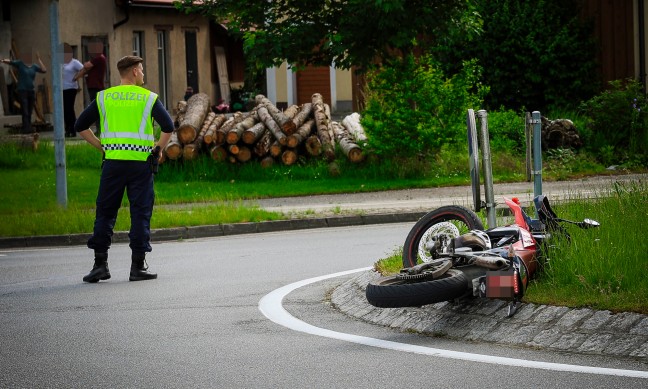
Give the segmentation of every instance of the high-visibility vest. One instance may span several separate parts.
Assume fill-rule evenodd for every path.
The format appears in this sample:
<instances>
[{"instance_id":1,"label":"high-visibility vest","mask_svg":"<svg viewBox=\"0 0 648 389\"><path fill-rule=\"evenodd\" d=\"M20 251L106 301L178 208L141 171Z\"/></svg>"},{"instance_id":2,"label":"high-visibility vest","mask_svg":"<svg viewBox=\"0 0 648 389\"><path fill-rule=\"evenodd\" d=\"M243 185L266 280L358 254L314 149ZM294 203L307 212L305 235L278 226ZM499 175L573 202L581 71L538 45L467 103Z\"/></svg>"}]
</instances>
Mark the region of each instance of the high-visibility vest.
<instances>
[{"instance_id":1,"label":"high-visibility vest","mask_svg":"<svg viewBox=\"0 0 648 389\"><path fill-rule=\"evenodd\" d=\"M157 98L157 94L139 86L129 85L123 85L110 88L99 92L96 99L98 105L100 116L101 143L104 150L106 159L145 161L151 153L155 141L151 114L153 106Z\"/></svg>"}]
</instances>

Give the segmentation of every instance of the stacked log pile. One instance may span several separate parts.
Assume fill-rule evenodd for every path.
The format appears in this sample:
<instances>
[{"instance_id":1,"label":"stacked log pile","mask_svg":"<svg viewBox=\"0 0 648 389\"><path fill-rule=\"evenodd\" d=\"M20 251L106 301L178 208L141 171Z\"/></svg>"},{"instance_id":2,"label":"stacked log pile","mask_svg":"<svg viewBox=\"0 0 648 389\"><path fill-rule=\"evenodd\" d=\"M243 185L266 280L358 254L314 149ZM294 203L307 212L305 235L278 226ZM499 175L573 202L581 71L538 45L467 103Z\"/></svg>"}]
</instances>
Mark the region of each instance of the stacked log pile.
<instances>
[{"instance_id":1,"label":"stacked log pile","mask_svg":"<svg viewBox=\"0 0 648 389\"><path fill-rule=\"evenodd\" d=\"M291 165L297 162L300 157L323 157L329 162L334 162L336 143L350 161L356 163L364 159L363 148L366 144L366 137L360 125L359 114L348 115L341 123L331 120L330 108L323 100L319 93L313 94L311 103L306 103L300 106L293 105L282 111L263 95L256 96L255 101L256 105L250 112L229 114L218 114L211 112L209 97L203 93L196 93L186 102L179 102L176 108L176 129L164 151L165 159L176 160L180 159L193 160L201 153L207 153L214 161L228 161L232 163L242 163L255 160L265 168L277 163Z\"/></svg>"},{"instance_id":2,"label":"stacked log pile","mask_svg":"<svg viewBox=\"0 0 648 389\"><path fill-rule=\"evenodd\" d=\"M573 122L568 119L562 119L550 120L545 117L541 117L541 143L543 151L550 149L563 148L579 148L583 146L581 138Z\"/></svg>"}]
</instances>

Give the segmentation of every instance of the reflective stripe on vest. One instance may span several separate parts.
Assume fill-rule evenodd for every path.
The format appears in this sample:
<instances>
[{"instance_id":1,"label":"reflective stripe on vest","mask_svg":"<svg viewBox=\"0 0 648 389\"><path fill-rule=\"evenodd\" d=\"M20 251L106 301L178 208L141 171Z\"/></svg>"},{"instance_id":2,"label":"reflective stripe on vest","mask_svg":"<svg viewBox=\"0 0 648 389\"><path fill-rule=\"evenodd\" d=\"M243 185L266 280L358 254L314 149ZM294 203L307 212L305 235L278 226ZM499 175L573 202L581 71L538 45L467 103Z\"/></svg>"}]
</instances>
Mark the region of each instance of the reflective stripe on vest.
<instances>
[{"instance_id":1,"label":"reflective stripe on vest","mask_svg":"<svg viewBox=\"0 0 648 389\"><path fill-rule=\"evenodd\" d=\"M101 139L102 146L106 154L106 159L131 160L145 161L153 148L155 139L153 132L153 126L151 114L154 103L158 95L138 86L118 86L98 92L97 102L100 113Z\"/></svg>"}]
</instances>

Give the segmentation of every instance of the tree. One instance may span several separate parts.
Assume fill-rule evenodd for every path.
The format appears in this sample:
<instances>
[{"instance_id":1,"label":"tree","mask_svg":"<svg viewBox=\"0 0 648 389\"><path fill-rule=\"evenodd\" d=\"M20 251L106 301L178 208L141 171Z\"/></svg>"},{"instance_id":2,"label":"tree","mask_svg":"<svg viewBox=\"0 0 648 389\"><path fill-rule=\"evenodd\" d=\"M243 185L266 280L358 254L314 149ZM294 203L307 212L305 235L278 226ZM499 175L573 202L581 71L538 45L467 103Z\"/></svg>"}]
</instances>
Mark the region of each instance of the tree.
<instances>
[{"instance_id":1,"label":"tree","mask_svg":"<svg viewBox=\"0 0 648 389\"><path fill-rule=\"evenodd\" d=\"M187 13L196 12L227 25L228 31L243 40L247 60L258 69L279 65L284 61L293 66L330 66L333 62L336 67L346 69L353 67L363 70L380 63L381 59L395 56L402 57L418 50L422 52L449 29L463 22L463 7L469 0L288 0L205 0L194 4L194 0L183 0L176 6Z\"/></svg>"},{"instance_id":2,"label":"tree","mask_svg":"<svg viewBox=\"0 0 648 389\"><path fill-rule=\"evenodd\" d=\"M591 98L600 88L600 78L597 72L596 55L596 46L591 34L592 25L579 17L581 2L577 0L540 0L527 2L516 0L475 0L475 14L482 17L482 31L477 40L467 34L450 34L443 36L435 50L435 54L450 73L454 72L462 61L476 58L484 69L482 82L491 88L489 96L485 100L488 109L498 109L503 106L511 109L546 110L552 108L575 109L581 101Z\"/></svg>"}]
</instances>

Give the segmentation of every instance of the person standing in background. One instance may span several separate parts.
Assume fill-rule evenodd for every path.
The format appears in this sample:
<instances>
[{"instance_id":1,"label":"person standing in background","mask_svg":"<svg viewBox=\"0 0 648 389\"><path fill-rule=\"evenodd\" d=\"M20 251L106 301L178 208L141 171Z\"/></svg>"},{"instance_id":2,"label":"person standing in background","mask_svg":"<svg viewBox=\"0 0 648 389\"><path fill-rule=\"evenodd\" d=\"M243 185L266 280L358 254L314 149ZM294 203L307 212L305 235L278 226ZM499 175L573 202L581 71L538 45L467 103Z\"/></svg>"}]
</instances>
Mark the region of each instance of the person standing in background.
<instances>
[{"instance_id":1,"label":"person standing in background","mask_svg":"<svg viewBox=\"0 0 648 389\"><path fill-rule=\"evenodd\" d=\"M73 57L72 48L69 44L64 43L64 55L63 72L62 76L63 80L63 98L64 112L65 134L66 137L75 137L74 125L76 121L76 116L74 107L76 97L79 87L76 77L80 70L84 67L82 63Z\"/></svg>"},{"instance_id":2,"label":"person standing in background","mask_svg":"<svg viewBox=\"0 0 648 389\"><path fill-rule=\"evenodd\" d=\"M103 44L100 42L93 42L88 45L88 48L91 59L83 64L83 70L75 77L78 79L87 75L86 80L86 85L88 89L90 101L95 100L98 92L105 89L105 85L104 81L106 73L107 61L103 53Z\"/></svg>"},{"instance_id":3,"label":"person standing in background","mask_svg":"<svg viewBox=\"0 0 648 389\"><path fill-rule=\"evenodd\" d=\"M88 90L90 101L96 100L96 97L99 92L105 89L105 80L107 65L107 60L103 53L103 43L99 42L90 42L88 48L91 59L83 64L83 68L74 79L76 80L87 75L86 80L86 86ZM98 123L95 134L100 134Z\"/></svg>"},{"instance_id":4,"label":"person standing in background","mask_svg":"<svg viewBox=\"0 0 648 389\"><path fill-rule=\"evenodd\" d=\"M42 62L37 51L36 56L38 64L34 64L31 53L24 53L18 60L3 59L1 63L9 64L17 69L18 74L17 81L17 92L20 100L22 120L22 132L26 134L33 132L31 124L31 117L35 102L35 91L34 82L36 73L46 73L47 69Z\"/></svg>"}]
</instances>

